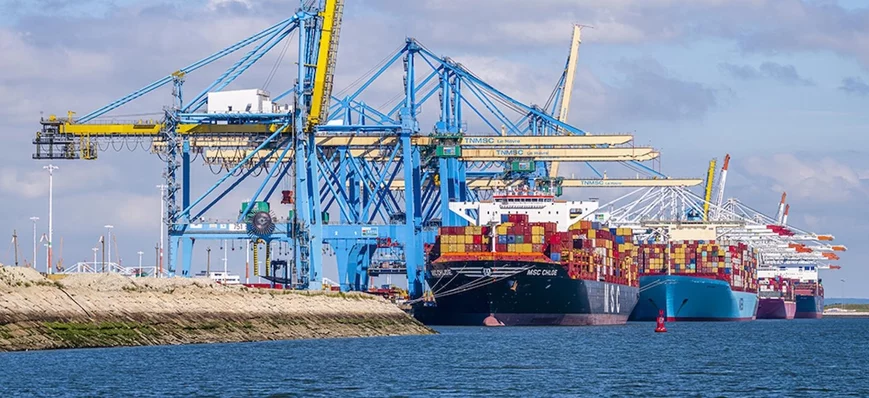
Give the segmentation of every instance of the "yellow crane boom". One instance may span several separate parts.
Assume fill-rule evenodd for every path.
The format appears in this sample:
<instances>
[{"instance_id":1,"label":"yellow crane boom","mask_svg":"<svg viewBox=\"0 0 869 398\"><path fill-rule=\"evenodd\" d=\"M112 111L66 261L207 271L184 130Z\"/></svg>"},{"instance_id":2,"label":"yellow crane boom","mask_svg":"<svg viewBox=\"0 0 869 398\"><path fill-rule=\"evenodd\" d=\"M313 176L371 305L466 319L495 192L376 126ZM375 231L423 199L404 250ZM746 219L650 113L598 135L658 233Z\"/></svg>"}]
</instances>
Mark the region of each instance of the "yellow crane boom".
<instances>
[{"instance_id":1,"label":"yellow crane boom","mask_svg":"<svg viewBox=\"0 0 869 398\"><path fill-rule=\"evenodd\" d=\"M337 57L338 44L343 12L343 0L326 0L324 10L319 14L323 17L321 31L311 104L308 116L308 123L307 130L312 131L315 126L328 120L329 102L332 90L332 84Z\"/></svg>"},{"instance_id":2,"label":"yellow crane boom","mask_svg":"<svg viewBox=\"0 0 869 398\"><path fill-rule=\"evenodd\" d=\"M708 221L709 208L709 204L711 200L712 191L713 187L715 172L716 159L712 159L709 164L709 168L707 173L707 177L705 190L704 203L703 209L704 209L703 217L704 221Z\"/></svg>"}]
</instances>

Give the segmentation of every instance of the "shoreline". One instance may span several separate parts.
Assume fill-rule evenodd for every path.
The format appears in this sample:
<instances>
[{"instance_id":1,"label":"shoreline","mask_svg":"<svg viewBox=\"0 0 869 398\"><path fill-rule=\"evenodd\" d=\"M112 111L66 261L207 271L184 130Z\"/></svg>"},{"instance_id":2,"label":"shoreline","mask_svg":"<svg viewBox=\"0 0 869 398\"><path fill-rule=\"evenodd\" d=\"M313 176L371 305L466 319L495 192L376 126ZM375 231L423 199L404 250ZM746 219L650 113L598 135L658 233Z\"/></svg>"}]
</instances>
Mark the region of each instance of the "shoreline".
<instances>
[{"instance_id":1,"label":"shoreline","mask_svg":"<svg viewBox=\"0 0 869 398\"><path fill-rule=\"evenodd\" d=\"M0 352L45 349L243 342L319 338L362 337L436 334L434 330L423 325L393 304L382 298L362 293L345 293L259 289L220 285L210 281L187 278L129 278L112 274L88 274L70 275L58 281L50 281L33 269L0 266Z\"/></svg>"},{"instance_id":2,"label":"shoreline","mask_svg":"<svg viewBox=\"0 0 869 398\"><path fill-rule=\"evenodd\" d=\"M825 317L831 317L852 318L869 318L869 312L824 312L823 315Z\"/></svg>"}]
</instances>

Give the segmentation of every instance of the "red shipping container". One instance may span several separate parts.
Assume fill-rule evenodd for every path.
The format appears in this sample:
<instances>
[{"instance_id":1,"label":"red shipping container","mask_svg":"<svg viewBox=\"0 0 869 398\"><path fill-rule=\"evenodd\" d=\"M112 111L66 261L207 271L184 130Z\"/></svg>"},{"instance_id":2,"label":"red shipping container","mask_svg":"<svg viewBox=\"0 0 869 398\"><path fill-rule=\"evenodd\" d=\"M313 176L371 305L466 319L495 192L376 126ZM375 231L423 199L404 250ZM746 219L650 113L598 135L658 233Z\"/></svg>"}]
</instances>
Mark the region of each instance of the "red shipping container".
<instances>
[{"instance_id":1,"label":"red shipping container","mask_svg":"<svg viewBox=\"0 0 869 398\"><path fill-rule=\"evenodd\" d=\"M482 244L482 236L480 235L474 235L473 238L473 243L476 245Z\"/></svg>"}]
</instances>

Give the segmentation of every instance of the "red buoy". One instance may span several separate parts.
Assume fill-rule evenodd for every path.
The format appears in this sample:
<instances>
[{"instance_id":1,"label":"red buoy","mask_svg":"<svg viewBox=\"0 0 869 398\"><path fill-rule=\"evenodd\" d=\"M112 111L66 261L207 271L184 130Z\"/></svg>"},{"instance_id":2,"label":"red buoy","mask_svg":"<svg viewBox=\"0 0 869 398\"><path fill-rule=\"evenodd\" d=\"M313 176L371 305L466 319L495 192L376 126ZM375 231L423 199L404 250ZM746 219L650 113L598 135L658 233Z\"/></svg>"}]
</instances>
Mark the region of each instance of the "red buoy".
<instances>
[{"instance_id":1,"label":"red buoy","mask_svg":"<svg viewBox=\"0 0 869 398\"><path fill-rule=\"evenodd\" d=\"M655 331L657 333L662 333L667 331L667 330L664 323L665 319L664 316L664 312L663 310L659 310L659 315L657 318L657 323Z\"/></svg>"}]
</instances>

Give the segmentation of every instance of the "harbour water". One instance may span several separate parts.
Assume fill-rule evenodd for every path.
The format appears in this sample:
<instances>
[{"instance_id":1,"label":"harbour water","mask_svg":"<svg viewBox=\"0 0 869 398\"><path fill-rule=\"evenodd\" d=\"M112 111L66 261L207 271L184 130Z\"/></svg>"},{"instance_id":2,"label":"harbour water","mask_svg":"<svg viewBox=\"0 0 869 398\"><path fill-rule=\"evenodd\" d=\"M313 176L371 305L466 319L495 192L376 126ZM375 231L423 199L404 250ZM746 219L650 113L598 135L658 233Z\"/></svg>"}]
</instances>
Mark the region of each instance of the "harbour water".
<instances>
[{"instance_id":1,"label":"harbour water","mask_svg":"<svg viewBox=\"0 0 869 398\"><path fill-rule=\"evenodd\" d=\"M439 327L440 335L351 339L285 341L273 342L0 353L0 396L104 397L127 396L259 396L285 397L294 396L612 396L869 396L865 359L869 356L869 319L826 319L707 323L667 323L668 333L654 334L654 323L629 323L625 326L484 328L480 327Z\"/></svg>"}]
</instances>

